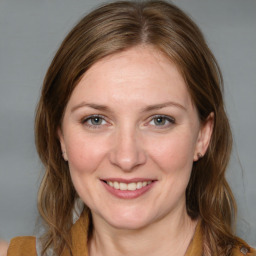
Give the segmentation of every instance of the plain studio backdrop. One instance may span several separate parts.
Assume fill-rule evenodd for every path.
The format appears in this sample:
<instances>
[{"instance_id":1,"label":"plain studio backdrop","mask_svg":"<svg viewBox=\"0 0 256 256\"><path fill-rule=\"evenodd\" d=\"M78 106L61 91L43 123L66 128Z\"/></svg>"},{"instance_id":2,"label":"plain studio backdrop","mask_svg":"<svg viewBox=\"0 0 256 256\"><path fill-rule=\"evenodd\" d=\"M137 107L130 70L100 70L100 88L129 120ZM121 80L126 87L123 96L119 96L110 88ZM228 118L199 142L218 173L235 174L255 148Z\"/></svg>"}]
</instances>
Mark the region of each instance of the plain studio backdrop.
<instances>
[{"instance_id":1,"label":"plain studio backdrop","mask_svg":"<svg viewBox=\"0 0 256 256\"><path fill-rule=\"evenodd\" d=\"M83 15L102 3L102 1L89 0L0 0L0 238L8 240L12 237L20 235L31 235L34 231L34 225L38 215L36 205L37 192L42 172L42 168L35 149L33 128L34 112L45 73L59 45L69 31ZM256 0L177 0L173 2L184 10L192 17L202 30L221 67L224 77L226 106L234 137L234 147L231 162L227 173L228 179L236 197L238 205L238 217L237 234L255 247L256 243L256 113Z\"/></svg>"}]
</instances>

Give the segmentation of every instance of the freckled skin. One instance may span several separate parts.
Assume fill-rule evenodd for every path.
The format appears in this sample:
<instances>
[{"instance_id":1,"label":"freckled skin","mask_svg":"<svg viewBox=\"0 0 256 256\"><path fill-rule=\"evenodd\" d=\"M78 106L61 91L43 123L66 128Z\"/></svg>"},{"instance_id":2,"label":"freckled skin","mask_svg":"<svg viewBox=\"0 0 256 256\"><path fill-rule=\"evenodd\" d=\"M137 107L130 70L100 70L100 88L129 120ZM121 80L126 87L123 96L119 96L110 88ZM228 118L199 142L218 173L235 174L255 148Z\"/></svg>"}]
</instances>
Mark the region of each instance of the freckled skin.
<instances>
[{"instance_id":1,"label":"freckled skin","mask_svg":"<svg viewBox=\"0 0 256 256\"><path fill-rule=\"evenodd\" d=\"M204 154L207 148L212 128L212 120L208 121L204 126L200 125L196 110L191 101L185 82L174 64L154 48L140 46L107 57L94 64L85 74L73 92L69 101L65 112L61 130L59 133L62 150L66 152L65 157L69 164L71 175L75 188L82 199L91 210L94 220L118 229L139 229L144 228L152 224L186 215L185 202L185 191L190 177L193 161L197 161L197 152ZM107 192L100 180L108 178L149 178L157 181L151 189L141 196L135 199L120 199ZM93 114L104 116L104 122L96 128L88 127L88 122L83 123L80 121ZM171 116L176 120L174 124L168 122L164 127L158 126L151 120L153 115L162 115ZM147 112L142 111L146 106L170 102L179 103L185 109L175 106L169 106ZM87 102L107 106L110 111L98 110L87 106L78 108L74 111L71 110L82 102Z\"/></svg>"}]
</instances>

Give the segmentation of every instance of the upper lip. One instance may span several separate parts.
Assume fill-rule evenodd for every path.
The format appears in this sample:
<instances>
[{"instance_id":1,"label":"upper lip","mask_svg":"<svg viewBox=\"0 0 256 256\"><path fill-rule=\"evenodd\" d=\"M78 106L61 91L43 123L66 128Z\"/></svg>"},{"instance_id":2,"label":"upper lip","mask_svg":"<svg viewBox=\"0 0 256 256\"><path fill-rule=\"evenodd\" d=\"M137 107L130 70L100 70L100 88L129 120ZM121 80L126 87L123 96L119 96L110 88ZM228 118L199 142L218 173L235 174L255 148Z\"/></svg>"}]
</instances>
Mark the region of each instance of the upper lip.
<instances>
[{"instance_id":1,"label":"upper lip","mask_svg":"<svg viewBox=\"0 0 256 256\"><path fill-rule=\"evenodd\" d=\"M128 183L133 183L147 181L156 181L156 179L144 178L134 178L130 179L118 178L105 178L100 180L105 181L117 182Z\"/></svg>"}]
</instances>

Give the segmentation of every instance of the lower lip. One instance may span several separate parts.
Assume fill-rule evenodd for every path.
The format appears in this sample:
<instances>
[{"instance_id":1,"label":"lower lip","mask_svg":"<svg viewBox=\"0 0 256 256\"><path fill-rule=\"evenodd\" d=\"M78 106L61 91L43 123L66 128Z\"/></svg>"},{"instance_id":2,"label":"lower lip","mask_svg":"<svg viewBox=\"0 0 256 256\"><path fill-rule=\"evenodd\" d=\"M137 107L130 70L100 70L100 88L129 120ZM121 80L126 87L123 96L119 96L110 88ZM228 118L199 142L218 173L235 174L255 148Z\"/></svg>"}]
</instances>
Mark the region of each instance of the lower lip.
<instances>
[{"instance_id":1,"label":"lower lip","mask_svg":"<svg viewBox=\"0 0 256 256\"><path fill-rule=\"evenodd\" d=\"M135 191L126 190L122 190L116 189L110 186L106 183L103 180L102 183L106 189L108 191L113 195L116 197L123 199L133 199L137 198L141 196L147 192L154 186L155 182L154 180L151 184L146 185L146 186L139 189L133 190Z\"/></svg>"}]
</instances>

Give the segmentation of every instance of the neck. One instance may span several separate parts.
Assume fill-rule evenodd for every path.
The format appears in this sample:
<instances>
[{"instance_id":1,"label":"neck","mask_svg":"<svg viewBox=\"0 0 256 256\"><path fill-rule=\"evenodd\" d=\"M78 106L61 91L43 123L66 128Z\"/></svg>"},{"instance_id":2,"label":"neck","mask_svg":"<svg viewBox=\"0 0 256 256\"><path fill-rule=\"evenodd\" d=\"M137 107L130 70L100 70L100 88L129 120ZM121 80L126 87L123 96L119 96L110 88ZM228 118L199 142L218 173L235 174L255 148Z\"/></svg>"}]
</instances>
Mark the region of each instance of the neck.
<instances>
[{"instance_id":1,"label":"neck","mask_svg":"<svg viewBox=\"0 0 256 256\"><path fill-rule=\"evenodd\" d=\"M93 223L94 229L92 237L89 243L89 255L92 256L96 255L99 256L107 255L124 256L132 255L137 256L145 255L149 256L153 255L166 256L168 255L177 256L185 255L186 251L193 236L197 222L192 220L187 214L185 210L177 216L167 216L145 227L135 230L125 230L112 227L101 221L98 217L93 216Z\"/></svg>"}]
</instances>

